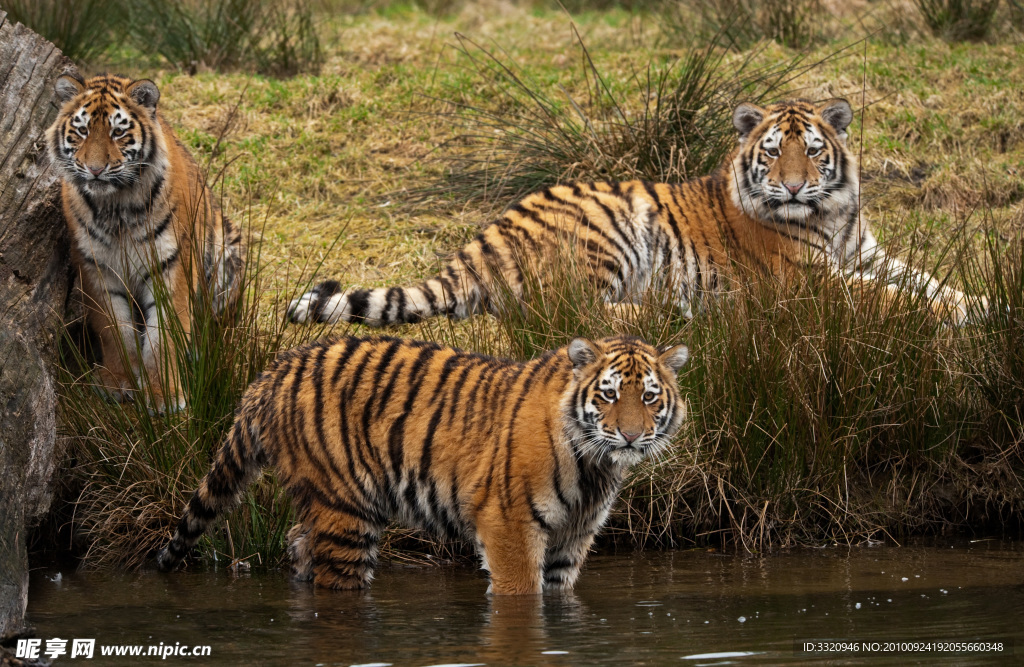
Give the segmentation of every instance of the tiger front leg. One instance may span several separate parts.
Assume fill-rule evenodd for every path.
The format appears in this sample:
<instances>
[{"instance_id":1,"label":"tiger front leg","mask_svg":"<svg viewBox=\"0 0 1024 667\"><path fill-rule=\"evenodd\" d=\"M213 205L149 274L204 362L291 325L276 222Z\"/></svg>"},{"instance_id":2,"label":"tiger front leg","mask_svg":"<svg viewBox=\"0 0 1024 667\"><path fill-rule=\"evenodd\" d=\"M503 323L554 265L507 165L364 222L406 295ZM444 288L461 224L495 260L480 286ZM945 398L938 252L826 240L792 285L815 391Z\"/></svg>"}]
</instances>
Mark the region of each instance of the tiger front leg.
<instances>
[{"instance_id":1,"label":"tiger front leg","mask_svg":"<svg viewBox=\"0 0 1024 667\"><path fill-rule=\"evenodd\" d=\"M138 363L138 341L133 323L130 299L125 290L118 287L110 290L94 287L87 278L83 283L83 292L89 328L97 335L100 345L101 360L93 372L96 391L110 400L121 401L130 398L134 386L133 371Z\"/></svg>"},{"instance_id":2,"label":"tiger front leg","mask_svg":"<svg viewBox=\"0 0 1024 667\"><path fill-rule=\"evenodd\" d=\"M314 577L313 564L313 553L309 535L310 531L302 523L298 523L289 530L286 536L287 550L291 563L293 578L300 581L312 581Z\"/></svg>"},{"instance_id":3,"label":"tiger front leg","mask_svg":"<svg viewBox=\"0 0 1024 667\"><path fill-rule=\"evenodd\" d=\"M564 537L551 545L547 550L544 563L544 577L543 584L545 589L550 590L571 591L574 586L594 539L594 533Z\"/></svg>"},{"instance_id":4,"label":"tiger front leg","mask_svg":"<svg viewBox=\"0 0 1024 667\"><path fill-rule=\"evenodd\" d=\"M546 546L546 534L533 520L519 520L499 516L492 520L477 522L478 549L484 565L490 572L491 583L487 593L498 595L517 595L540 594L542 590L544 555Z\"/></svg>"},{"instance_id":5,"label":"tiger front leg","mask_svg":"<svg viewBox=\"0 0 1024 667\"><path fill-rule=\"evenodd\" d=\"M980 322L987 314L989 309L989 300L983 296L974 297L949 287L943 287L937 297L930 300L929 305L930 311L938 318L945 322L958 327Z\"/></svg>"},{"instance_id":6,"label":"tiger front leg","mask_svg":"<svg viewBox=\"0 0 1024 667\"><path fill-rule=\"evenodd\" d=\"M185 398L181 390L178 365L178 344L188 344L191 327L188 304L184 296L188 288L179 289L169 294L161 294L158 298L150 286L141 293L139 308L143 316L145 325L141 337L142 364L140 369L140 379L147 387L152 410L173 412L185 408Z\"/></svg>"},{"instance_id":7,"label":"tiger front leg","mask_svg":"<svg viewBox=\"0 0 1024 667\"><path fill-rule=\"evenodd\" d=\"M847 278L848 286L855 288L880 281L885 285L881 296L886 302L897 303L901 292L907 289L924 297L928 311L938 320L948 325L958 327L979 321L987 315L989 304L987 297L968 295L944 284L925 271L913 268L900 259L888 255L869 233Z\"/></svg>"}]
</instances>

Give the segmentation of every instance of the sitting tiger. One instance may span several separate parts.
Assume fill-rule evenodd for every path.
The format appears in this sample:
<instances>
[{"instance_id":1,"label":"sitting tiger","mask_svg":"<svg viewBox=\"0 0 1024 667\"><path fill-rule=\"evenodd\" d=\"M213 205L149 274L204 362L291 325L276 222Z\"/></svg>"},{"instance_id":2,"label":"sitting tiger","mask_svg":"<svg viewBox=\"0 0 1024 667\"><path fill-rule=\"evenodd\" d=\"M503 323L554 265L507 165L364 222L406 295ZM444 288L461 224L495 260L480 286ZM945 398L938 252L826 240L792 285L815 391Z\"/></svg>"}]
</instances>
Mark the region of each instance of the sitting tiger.
<instances>
[{"instance_id":1,"label":"sitting tiger","mask_svg":"<svg viewBox=\"0 0 1024 667\"><path fill-rule=\"evenodd\" d=\"M522 296L525 270L554 262L560 244L574 245L596 284L606 292L608 303L634 300L657 279L672 287L671 300L689 317L698 296L722 290L730 266L737 265L785 277L810 259L855 280L881 280L890 291L903 284L924 292L933 313L950 324L962 325L971 313L988 308L985 298L974 300L885 254L859 213L858 165L845 140L854 114L847 100L833 99L818 105L800 99L763 107L741 103L732 116L740 143L719 169L708 176L679 184L633 181L559 185L532 194L512 206L453 257L440 274L415 287L342 290L337 280L323 282L290 304L288 313L293 321L330 323L343 320L377 326L414 322L439 314L463 318L487 306L496 311L495 291L500 288Z\"/></svg>"},{"instance_id":2,"label":"sitting tiger","mask_svg":"<svg viewBox=\"0 0 1024 667\"><path fill-rule=\"evenodd\" d=\"M127 397L135 383L130 376L147 381L158 407L182 407L172 335L165 333L169 316L177 316L185 336L191 331L190 294L209 298L214 313L226 312L238 299L243 276L245 248L240 230L221 213L199 169L156 108L161 93L153 82L103 74L86 80L67 73L56 81L56 94L62 105L57 119L47 133L49 152L62 177L62 206L72 238L74 267L80 272L89 326L99 337L103 366L96 371L100 388L116 398Z\"/></svg>"},{"instance_id":3,"label":"sitting tiger","mask_svg":"<svg viewBox=\"0 0 1024 667\"><path fill-rule=\"evenodd\" d=\"M631 465L665 450L686 417L675 376L690 354L683 344L658 350L635 338L581 339L526 363L516 363L412 340L347 337L313 343L282 354L244 393L233 428L190 502L171 541L157 556L162 571L175 567L213 521L237 504L242 492L264 466L273 465L291 496L299 522L288 534L295 573L319 586L346 589L366 587L373 576L380 533L391 517L446 537L474 542L495 594L533 594L545 588L570 589Z\"/></svg>"}]
</instances>

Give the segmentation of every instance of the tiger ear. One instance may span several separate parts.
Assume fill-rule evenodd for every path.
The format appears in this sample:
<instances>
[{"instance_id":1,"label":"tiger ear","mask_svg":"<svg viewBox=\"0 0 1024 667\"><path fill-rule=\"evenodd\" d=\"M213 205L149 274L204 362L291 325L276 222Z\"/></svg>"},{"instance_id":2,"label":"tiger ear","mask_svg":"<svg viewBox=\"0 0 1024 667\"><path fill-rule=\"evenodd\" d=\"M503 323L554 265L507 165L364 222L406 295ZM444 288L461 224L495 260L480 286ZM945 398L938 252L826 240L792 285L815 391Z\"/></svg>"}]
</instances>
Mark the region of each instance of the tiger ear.
<instances>
[{"instance_id":1,"label":"tiger ear","mask_svg":"<svg viewBox=\"0 0 1024 667\"><path fill-rule=\"evenodd\" d=\"M739 133L741 141L752 131L762 122L766 114L765 110L751 103L743 103L738 106L734 112L733 121L734 126Z\"/></svg>"},{"instance_id":2,"label":"tiger ear","mask_svg":"<svg viewBox=\"0 0 1024 667\"><path fill-rule=\"evenodd\" d=\"M138 104L151 112L155 112L160 96L160 92L156 85L153 81L146 79L141 79L130 84L126 91L129 97Z\"/></svg>"},{"instance_id":3,"label":"tiger ear","mask_svg":"<svg viewBox=\"0 0 1024 667\"><path fill-rule=\"evenodd\" d=\"M845 139L846 135L846 130L853 119L853 111L851 105L844 99L836 98L828 101L819 108L819 115L830 125L834 128L841 139Z\"/></svg>"},{"instance_id":4,"label":"tiger ear","mask_svg":"<svg viewBox=\"0 0 1024 667\"><path fill-rule=\"evenodd\" d=\"M585 338L575 338L570 343L568 347L568 356L573 365L574 369L579 369L596 361L599 353L593 342Z\"/></svg>"},{"instance_id":5,"label":"tiger ear","mask_svg":"<svg viewBox=\"0 0 1024 667\"><path fill-rule=\"evenodd\" d=\"M659 357L659 361L672 370L674 373L679 371L688 361L690 354L687 346L681 344L662 349Z\"/></svg>"},{"instance_id":6,"label":"tiger ear","mask_svg":"<svg viewBox=\"0 0 1024 667\"><path fill-rule=\"evenodd\" d=\"M55 90L57 97L61 103L65 103L69 101L79 94L84 90L84 82L77 74L65 73L59 77L55 83Z\"/></svg>"}]
</instances>

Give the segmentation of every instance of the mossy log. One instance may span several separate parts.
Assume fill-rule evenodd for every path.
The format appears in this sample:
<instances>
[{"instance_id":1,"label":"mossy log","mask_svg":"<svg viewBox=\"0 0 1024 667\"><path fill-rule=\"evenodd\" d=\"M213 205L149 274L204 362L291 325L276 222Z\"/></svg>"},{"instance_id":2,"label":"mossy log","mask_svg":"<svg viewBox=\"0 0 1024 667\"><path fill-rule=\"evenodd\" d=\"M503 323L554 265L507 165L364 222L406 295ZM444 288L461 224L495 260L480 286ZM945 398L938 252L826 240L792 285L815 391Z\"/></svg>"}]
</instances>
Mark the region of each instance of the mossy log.
<instances>
[{"instance_id":1,"label":"mossy log","mask_svg":"<svg viewBox=\"0 0 1024 667\"><path fill-rule=\"evenodd\" d=\"M6 13L0 10L0 640L7 640L23 631L28 582L26 532L50 507L51 481L57 458L55 364L60 333L72 283L66 227L59 203L59 179L45 157L44 132L57 115L53 91L56 78L74 65L53 45L21 24L8 21Z\"/></svg>"}]
</instances>

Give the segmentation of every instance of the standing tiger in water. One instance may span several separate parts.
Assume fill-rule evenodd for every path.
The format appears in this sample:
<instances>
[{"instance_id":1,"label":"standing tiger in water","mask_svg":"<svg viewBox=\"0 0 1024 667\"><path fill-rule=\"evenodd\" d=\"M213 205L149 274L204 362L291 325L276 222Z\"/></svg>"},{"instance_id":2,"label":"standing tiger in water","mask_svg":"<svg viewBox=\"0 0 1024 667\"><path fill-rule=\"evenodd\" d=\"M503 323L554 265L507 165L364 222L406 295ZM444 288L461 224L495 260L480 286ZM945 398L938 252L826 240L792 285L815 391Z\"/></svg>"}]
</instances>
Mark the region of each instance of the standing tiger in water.
<instances>
[{"instance_id":1,"label":"standing tiger in water","mask_svg":"<svg viewBox=\"0 0 1024 667\"><path fill-rule=\"evenodd\" d=\"M686 417L675 376L689 356L684 345L657 350L636 338L581 339L526 363L517 363L410 340L349 337L312 343L281 355L246 391L229 435L187 508L170 543L157 556L162 571L175 567L213 521L236 505L244 489L264 466L272 464L292 497L299 523L288 534L295 573L319 586L348 589L366 587L372 578L380 533L392 516L438 535L472 541L490 575L493 594L538 594L543 588L570 589L631 465L663 451Z\"/></svg>"},{"instance_id":2,"label":"standing tiger in water","mask_svg":"<svg viewBox=\"0 0 1024 667\"><path fill-rule=\"evenodd\" d=\"M722 290L731 262L782 277L813 259L854 280L880 280L894 289L904 283L924 292L935 315L953 324L962 324L976 307L987 308L985 298L974 300L885 254L859 215L858 165L845 140L854 113L846 100L834 99L818 105L800 99L764 107L744 103L735 110L733 119L740 145L714 174L679 184L634 181L554 186L530 195L513 206L462 249L438 275L415 287L341 290L338 281L325 281L290 304L289 315L295 322L330 322L344 320L378 326L410 322L437 315L465 317L487 305L495 309L494 291L505 286L521 297L526 267L534 269L555 261L560 243L575 246L597 285L606 289L609 303L635 299L657 279L672 285L672 300L688 315L700 295Z\"/></svg>"},{"instance_id":3,"label":"standing tiger in water","mask_svg":"<svg viewBox=\"0 0 1024 667\"><path fill-rule=\"evenodd\" d=\"M127 396L135 378L147 379L158 407L174 408L183 405L178 386L175 349L166 330L168 318L176 315L186 336L191 331L190 293L207 298L215 314L228 310L239 297L244 268L244 245L240 230L221 213L199 169L156 108L161 93L153 82L103 74L86 80L65 73L56 82L56 93L63 106L47 135L51 157L61 173L63 209L73 241L73 262L80 274L89 325L99 336L103 366L97 370L99 387L116 398ZM123 367L125 355L130 368Z\"/></svg>"}]
</instances>

